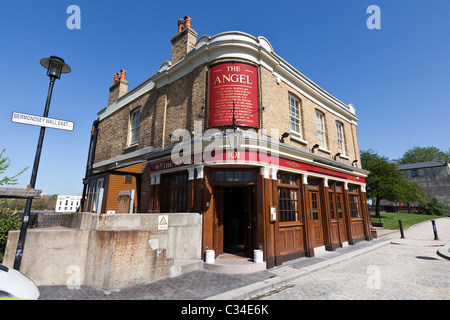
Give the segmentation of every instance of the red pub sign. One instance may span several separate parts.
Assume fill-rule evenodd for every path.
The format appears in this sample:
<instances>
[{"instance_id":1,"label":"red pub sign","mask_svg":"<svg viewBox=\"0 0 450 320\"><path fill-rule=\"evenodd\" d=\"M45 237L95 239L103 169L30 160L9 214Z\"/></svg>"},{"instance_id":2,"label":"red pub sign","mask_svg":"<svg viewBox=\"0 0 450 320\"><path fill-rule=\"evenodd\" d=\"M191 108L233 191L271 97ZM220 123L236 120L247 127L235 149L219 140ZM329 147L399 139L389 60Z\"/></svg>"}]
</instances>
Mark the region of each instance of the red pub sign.
<instances>
[{"instance_id":1,"label":"red pub sign","mask_svg":"<svg viewBox=\"0 0 450 320\"><path fill-rule=\"evenodd\" d=\"M251 65L242 63L235 63L222 63L210 67L209 74L209 99L208 122L208 127L223 126L229 126L233 124L233 100L235 104L235 117L237 126L242 126L259 127L258 100L258 85L257 68Z\"/></svg>"}]
</instances>

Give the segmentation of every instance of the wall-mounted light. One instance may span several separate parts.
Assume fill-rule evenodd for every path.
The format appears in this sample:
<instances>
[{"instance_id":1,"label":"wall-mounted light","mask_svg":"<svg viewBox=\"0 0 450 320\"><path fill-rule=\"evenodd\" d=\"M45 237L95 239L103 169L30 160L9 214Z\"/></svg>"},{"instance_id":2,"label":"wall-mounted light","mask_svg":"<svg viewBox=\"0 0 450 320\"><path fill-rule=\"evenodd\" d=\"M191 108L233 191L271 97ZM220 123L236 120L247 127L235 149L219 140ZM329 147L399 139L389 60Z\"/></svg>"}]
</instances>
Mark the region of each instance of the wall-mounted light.
<instances>
[{"instance_id":1,"label":"wall-mounted light","mask_svg":"<svg viewBox=\"0 0 450 320\"><path fill-rule=\"evenodd\" d=\"M288 132L284 132L280 138L279 139L280 142L283 143L284 143L284 139L288 137L289 135L289 133Z\"/></svg>"},{"instance_id":2,"label":"wall-mounted light","mask_svg":"<svg viewBox=\"0 0 450 320\"><path fill-rule=\"evenodd\" d=\"M337 158L338 157L342 154L340 153L336 153L333 158L334 158L335 161Z\"/></svg>"},{"instance_id":3,"label":"wall-mounted light","mask_svg":"<svg viewBox=\"0 0 450 320\"><path fill-rule=\"evenodd\" d=\"M315 144L312 148L311 150L314 154L314 149L319 148L319 144Z\"/></svg>"},{"instance_id":4,"label":"wall-mounted light","mask_svg":"<svg viewBox=\"0 0 450 320\"><path fill-rule=\"evenodd\" d=\"M356 164L358 161L359 160L355 160L352 162L352 166L356 166Z\"/></svg>"}]
</instances>

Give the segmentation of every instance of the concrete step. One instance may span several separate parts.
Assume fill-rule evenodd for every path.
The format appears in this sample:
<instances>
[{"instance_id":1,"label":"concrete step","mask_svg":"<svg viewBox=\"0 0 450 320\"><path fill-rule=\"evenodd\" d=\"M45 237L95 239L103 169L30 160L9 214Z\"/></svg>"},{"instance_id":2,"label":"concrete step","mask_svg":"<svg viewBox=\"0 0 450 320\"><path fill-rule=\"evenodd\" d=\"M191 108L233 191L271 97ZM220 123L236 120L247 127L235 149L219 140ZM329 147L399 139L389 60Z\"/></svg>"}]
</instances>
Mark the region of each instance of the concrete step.
<instances>
[{"instance_id":1,"label":"concrete step","mask_svg":"<svg viewBox=\"0 0 450 320\"><path fill-rule=\"evenodd\" d=\"M174 264L170 269L170 277L174 277L179 276L186 273L192 272L203 268L203 261L201 260L174 260Z\"/></svg>"},{"instance_id":2,"label":"concrete step","mask_svg":"<svg viewBox=\"0 0 450 320\"><path fill-rule=\"evenodd\" d=\"M214 263L203 263L203 269L210 271L219 273L232 274L244 274L257 272L261 271L266 270L266 263L255 263L252 259L231 255L225 255L220 256L214 260Z\"/></svg>"}]
</instances>

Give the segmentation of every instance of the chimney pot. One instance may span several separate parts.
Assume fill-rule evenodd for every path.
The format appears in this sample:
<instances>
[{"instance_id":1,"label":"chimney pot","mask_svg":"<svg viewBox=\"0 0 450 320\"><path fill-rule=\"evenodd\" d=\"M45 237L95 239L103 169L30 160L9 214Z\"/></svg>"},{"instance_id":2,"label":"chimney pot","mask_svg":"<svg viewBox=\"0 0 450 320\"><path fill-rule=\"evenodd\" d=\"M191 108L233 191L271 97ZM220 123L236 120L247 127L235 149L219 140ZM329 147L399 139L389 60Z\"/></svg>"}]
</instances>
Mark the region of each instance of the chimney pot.
<instances>
[{"instance_id":1,"label":"chimney pot","mask_svg":"<svg viewBox=\"0 0 450 320\"><path fill-rule=\"evenodd\" d=\"M126 74L126 70L121 69L120 72L120 79L121 79L125 80Z\"/></svg>"},{"instance_id":2,"label":"chimney pot","mask_svg":"<svg viewBox=\"0 0 450 320\"><path fill-rule=\"evenodd\" d=\"M186 16L184 17L185 23L185 28L191 28L192 20L190 17Z\"/></svg>"},{"instance_id":3,"label":"chimney pot","mask_svg":"<svg viewBox=\"0 0 450 320\"><path fill-rule=\"evenodd\" d=\"M185 24L185 20L181 19L179 19L178 22L178 33L179 33L184 30Z\"/></svg>"}]
</instances>

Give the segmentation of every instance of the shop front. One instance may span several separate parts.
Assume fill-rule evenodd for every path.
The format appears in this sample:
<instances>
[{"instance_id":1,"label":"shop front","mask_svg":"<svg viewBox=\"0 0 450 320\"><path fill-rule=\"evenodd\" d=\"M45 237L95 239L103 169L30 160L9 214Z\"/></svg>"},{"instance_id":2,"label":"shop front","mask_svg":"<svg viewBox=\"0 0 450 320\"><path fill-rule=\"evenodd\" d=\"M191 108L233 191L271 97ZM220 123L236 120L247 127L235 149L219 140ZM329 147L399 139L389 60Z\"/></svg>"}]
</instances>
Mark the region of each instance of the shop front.
<instances>
[{"instance_id":1,"label":"shop front","mask_svg":"<svg viewBox=\"0 0 450 320\"><path fill-rule=\"evenodd\" d=\"M371 240L369 218L366 201L364 173L361 169L337 165L331 161L325 163L315 155L298 150L290 150L290 157L280 157L274 152L268 157L266 150L260 154L258 148L245 148L239 151L239 157L228 151L216 151L213 157L199 163L173 163L168 154L166 158L159 156L157 160L147 159L151 166L151 209L155 212L180 212L189 211L200 212L203 216L203 251L214 249L216 257L225 253L252 258L254 250L263 250L266 263L268 267L279 265L285 261L305 256L309 257L314 256L314 248L323 246L327 250L335 250L346 244L352 245L361 240ZM250 140L258 140L258 138L246 136ZM302 155L304 161L298 161ZM314 162L314 158L323 162ZM273 146L268 149L274 150Z\"/></svg>"}]
</instances>

